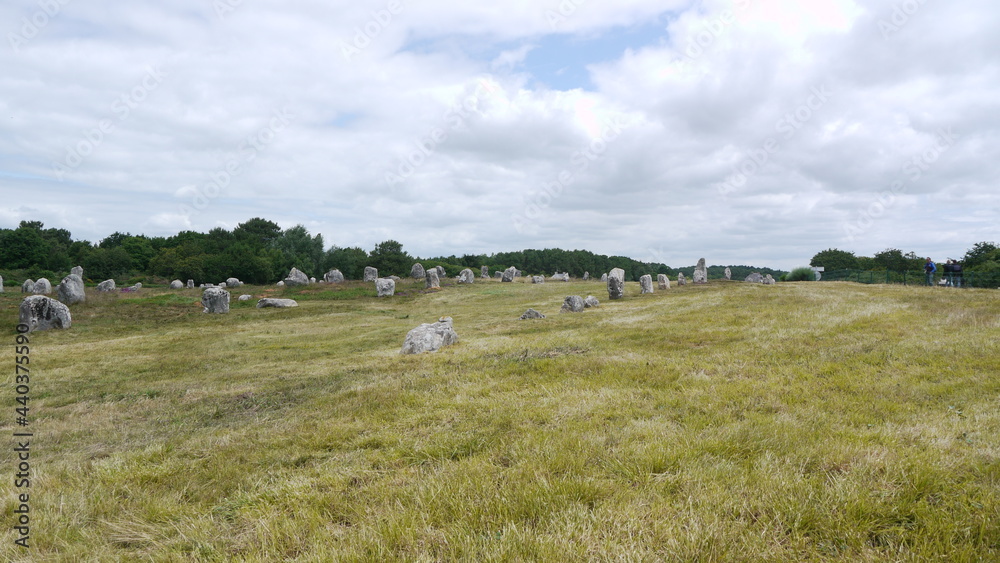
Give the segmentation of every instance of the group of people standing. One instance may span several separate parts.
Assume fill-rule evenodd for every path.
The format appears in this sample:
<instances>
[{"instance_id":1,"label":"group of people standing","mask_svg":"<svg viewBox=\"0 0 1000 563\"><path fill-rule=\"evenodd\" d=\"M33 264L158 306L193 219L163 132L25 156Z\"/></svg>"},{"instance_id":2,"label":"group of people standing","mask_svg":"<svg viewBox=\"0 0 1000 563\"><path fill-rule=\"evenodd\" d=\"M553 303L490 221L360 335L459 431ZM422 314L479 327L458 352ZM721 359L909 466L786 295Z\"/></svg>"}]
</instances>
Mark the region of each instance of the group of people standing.
<instances>
[{"instance_id":1,"label":"group of people standing","mask_svg":"<svg viewBox=\"0 0 1000 563\"><path fill-rule=\"evenodd\" d=\"M946 275L947 273L946 284L947 286L961 287L962 271L962 265L955 260L949 259L943 268ZM927 285L934 286L934 276L937 271L937 267L930 257L927 257L924 269L927 280Z\"/></svg>"}]
</instances>

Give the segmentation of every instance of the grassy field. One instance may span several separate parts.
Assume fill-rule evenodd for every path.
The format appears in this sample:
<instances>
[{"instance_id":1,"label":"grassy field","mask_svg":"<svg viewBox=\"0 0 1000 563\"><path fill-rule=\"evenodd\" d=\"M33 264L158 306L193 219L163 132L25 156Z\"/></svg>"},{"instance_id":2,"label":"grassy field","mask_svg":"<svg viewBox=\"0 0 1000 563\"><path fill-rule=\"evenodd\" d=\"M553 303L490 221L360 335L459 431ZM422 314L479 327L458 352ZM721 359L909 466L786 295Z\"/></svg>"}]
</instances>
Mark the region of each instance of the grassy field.
<instances>
[{"instance_id":1,"label":"grassy field","mask_svg":"<svg viewBox=\"0 0 1000 563\"><path fill-rule=\"evenodd\" d=\"M425 294L421 284L400 283L401 296L378 300L370 283L294 290L253 287L234 290L230 315L204 315L197 290L146 290L73 306L73 329L32 334L32 546L27 553L13 545L13 445L0 452L4 524L0 559L30 561L804 561L1000 561L1000 291L804 282L770 286L717 282L640 295L637 283L626 284L626 299L610 303L600 282L528 284L475 283ZM450 315L462 341L435 354L402 357L398 352L408 329ZM16 310L21 294L0 294L8 374L2 393L4 436L15 432L12 366ZM296 297L298 309L260 309L234 299L241 293ZM574 315L558 313L564 295L596 295L603 305ZM549 316L538 321L516 320L530 306Z\"/></svg>"}]
</instances>

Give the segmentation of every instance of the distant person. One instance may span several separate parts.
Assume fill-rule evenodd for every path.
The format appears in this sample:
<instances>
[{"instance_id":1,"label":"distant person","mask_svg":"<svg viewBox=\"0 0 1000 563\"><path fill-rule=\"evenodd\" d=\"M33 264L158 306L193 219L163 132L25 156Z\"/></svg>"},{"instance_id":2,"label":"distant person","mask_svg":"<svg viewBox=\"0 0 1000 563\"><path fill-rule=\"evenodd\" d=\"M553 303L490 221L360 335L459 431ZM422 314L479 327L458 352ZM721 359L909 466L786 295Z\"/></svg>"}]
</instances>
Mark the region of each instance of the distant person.
<instances>
[{"instance_id":1,"label":"distant person","mask_svg":"<svg viewBox=\"0 0 1000 563\"><path fill-rule=\"evenodd\" d=\"M926 276L927 281L927 285L933 286L934 275L937 270L937 268L935 264L930 257L928 257L925 264L924 268Z\"/></svg>"}]
</instances>

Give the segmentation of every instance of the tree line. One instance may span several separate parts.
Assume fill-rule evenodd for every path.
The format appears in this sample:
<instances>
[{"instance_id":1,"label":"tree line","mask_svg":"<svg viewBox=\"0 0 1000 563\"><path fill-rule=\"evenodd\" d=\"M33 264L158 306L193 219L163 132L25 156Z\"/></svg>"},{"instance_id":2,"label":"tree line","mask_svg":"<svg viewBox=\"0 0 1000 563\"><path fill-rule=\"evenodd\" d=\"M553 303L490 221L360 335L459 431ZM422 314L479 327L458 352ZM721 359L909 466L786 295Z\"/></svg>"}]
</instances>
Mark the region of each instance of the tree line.
<instances>
[{"instance_id":1,"label":"tree line","mask_svg":"<svg viewBox=\"0 0 1000 563\"><path fill-rule=\"evenodd\" d=\"M824 267L825 271L844 270L885 271L922 271L928 255L918 255L912 251L905 253L895 248L888 248L871 256L857 256L852 252L834 248L830 248L819 252L810 260L810 267ZM957 260L966 272L980 273L995 276L1000 275L1000 248L995 242L984 242L975 243L961 258L948 257L935 259L939 271L943 270L940 265L950 259Z\"/></svg>"},{"instance_id":2,"label":"tree line","mask_svg":"<svg viewBox=\"0 0 1000 563\"><path fill-rule=\"evenodd\" d=\"M615 268L622 268L633 282L643 274L676 276L681 270L690 277L694 267L672 268L664 264L639 261L629 257L600 255L586 250L534 249L488 254L470 254L416 258L407 253L399 242L392 240L380 242L370 252L358 247L325 246L322 234L311 235L302 224L286 229L267 219L253 218L230 230L219 227L204 233L184 231L166 238L115 232L96 243L74 239L66 229L46 228L40 221L22 221L16 229L0 229L0 273L11 286L24 279L44 277L59 280L72 266L81 265L92 284L108 278L130 283L141 281L148 283L175 279L214 283L233 277L252 284L269 284L284 278L293 266L318 279L331 269L339 269L347 279L361 279L366 265L378 268L380 275L407 277L414 262L421 262L426 267L443 265L448 276L455 276L463 268L472 268L478 275L480 266L486 265L492 273L514 265L528 275L551 275L557 272L567 272L574 277L582 277L585 272L598 276ZM780 270L731 265L734 279L741 279L752 271L780 275ZM721 279L725 266L711 266L708 277Z\"/></svg>"}]
</instances>

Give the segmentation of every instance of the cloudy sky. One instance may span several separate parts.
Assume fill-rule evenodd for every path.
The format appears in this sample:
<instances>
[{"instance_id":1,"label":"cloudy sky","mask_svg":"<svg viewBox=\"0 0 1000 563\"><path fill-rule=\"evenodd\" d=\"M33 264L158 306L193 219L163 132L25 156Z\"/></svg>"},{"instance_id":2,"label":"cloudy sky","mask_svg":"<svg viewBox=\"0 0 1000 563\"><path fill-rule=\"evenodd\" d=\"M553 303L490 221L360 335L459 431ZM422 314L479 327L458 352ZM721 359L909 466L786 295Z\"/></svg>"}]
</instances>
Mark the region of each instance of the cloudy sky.
<instances>
[{"instance_id":1,"label":"cloudy sky","mask_svg":"<svg viewBox=\"0 0 1000 563\"><path fill-rule=\"evenodd\" d=\"M115 231L159 235L234 226L256 215L322 234L327 245L371 247L391 237L413 255L426 256L554 247L580 248L684 267L704 256L710 264L748 264L786 268L804 264L818 251L833 246L868 256L889 246L941 258L958 257L976 241L1000 240L1000 6L991 0L692 0L368 1L189 0L120 2L105 0L17 0L0 5L4 44L0 46L0 228L28 219L70 230L75 238L96 241Z\"/></svg>"}]
</instances>

